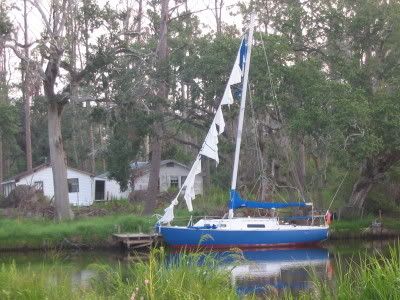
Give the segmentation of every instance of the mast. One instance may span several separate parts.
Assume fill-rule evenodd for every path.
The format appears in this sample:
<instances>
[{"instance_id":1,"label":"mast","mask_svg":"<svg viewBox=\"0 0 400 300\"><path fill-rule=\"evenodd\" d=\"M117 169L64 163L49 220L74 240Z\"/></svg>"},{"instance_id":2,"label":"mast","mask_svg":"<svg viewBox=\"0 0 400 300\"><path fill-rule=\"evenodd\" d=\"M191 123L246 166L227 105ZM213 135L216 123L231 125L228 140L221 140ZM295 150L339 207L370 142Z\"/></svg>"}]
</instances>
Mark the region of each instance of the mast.
<instances>
[{"instance_id":1,"label":"mast","mask_svg":"<svg viewBox=\"0 0 400 300\"><path fill-rule=\"evenodd\" d=\"M231 190L231 202L233 193L236 189L240 153L242 132L244 119L244 116L246 101L249 69L250 65L251 51L253 39L254 23L254 13L251 14L249 33L247 44L248 47L246 55L244 75L243 82L241 99L239 115L238 122L236 143L234 161L232 177ZM229 218L233 218L233 208L229 208Z\"/></svg>"}]
</instances>

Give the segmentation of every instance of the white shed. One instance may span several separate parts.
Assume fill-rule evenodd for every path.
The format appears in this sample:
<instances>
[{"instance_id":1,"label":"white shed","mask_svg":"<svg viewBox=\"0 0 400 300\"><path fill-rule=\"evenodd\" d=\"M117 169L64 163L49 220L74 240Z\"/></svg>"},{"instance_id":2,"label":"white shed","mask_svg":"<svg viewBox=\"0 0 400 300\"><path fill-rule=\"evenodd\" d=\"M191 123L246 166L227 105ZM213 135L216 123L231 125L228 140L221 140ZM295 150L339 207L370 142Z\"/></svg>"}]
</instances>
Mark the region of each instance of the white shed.
<instances>
[{"instance_id":1,"label":"white shed","mask_svg":"<svg viewBox=\"0 0 400 300\"><path fill-rule=\"evenodd\" d=\"M120 185L116 180L110 179L108 177L108 172L103 174L99 175L94 178L95 184L95 196L94 201L110 200L125 198L128 198L129 194L129 189L125 191L121 191Z\"/></svg>"},{"instance_id":2,"label":"white shed","mask_svg":"<svg viewBox=\"0 0 400 300\"><path fill-rule=\"evenodd\" d=\"M188 166L174 160L163 160L160 165L160 169L159 182L160 192L167 191L170 187L180 188L184 182L190 170ZM150 166L150 163L146 162L137 162L131 163L132 173L131 184L134 191L141 190L146 190L148 186ZM195 190L196 194L203 194L203 178L201 174L198 174L195 179Z\"/></svg>"},{"instance_id":3,"label":"white shed","mask_svg":"<svg viewBox=\"0 0 400 300\"><path fill-rule=\"evenodd\" d=\"M68 167L67 172L69 196L69 200L70 204L78 206L87 206L92 204L101 194L103 191L103 196L109 195L109 199L104 197L100 200L114 199L124 197L119 191L119 184L106 178L95 177L94 174ZM34 186L50 199L54 197L54 189L53 174L51 166L48 164L44 164L34 168L31 172L26 171L15 176L6 181L2 182L3 192L4 196L8 196L13 189L19 185L27 185ZM114 186L118 184L118 189ZM101 187L105 188L102 192Z\"/></svg>"}]
</instances>

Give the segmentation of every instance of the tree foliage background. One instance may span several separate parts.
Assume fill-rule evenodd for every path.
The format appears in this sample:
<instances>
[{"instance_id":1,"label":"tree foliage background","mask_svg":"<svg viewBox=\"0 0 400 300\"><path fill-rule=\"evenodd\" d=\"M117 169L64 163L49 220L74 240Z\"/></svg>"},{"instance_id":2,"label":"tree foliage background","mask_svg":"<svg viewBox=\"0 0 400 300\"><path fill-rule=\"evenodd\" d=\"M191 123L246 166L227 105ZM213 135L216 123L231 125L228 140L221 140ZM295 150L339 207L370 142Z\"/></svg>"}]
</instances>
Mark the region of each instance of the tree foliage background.
<instances>
[{"instance_id":1,"label":"tree foliage background","mask_svg":"<svg viewBox=\"0 0 400 300\"><path fill-rule=\"evenodd\" d=\"M245 193L255 194L264 201L279 197L311 200L326 210L335 194L334 208L346 205L358 211L364 206L372 212L381 209L397 211L400 200L399 177L400 143L400 1L320 0L303 2L296 0L255 0L238 2L230 9L236 16L236 20L246 20L251 11L255 11L257 19L254 50L250 75L250 96L246 119L246 129L240 167L240 189ZM198 151L224 90L242 33L243 24L239 21L234 25L226 25L222 16L215 12L217 26L199 18L197 12L191 10L189 1L171 1L168 25L168 57L162 66L157 65L156 50L159 33L161 1L129 1L117 7L110 4L100 5L94 0L75 0L75 17L65 23L66 47L60 62L60 77L57 81L58 89L73 88L74 96L70 97L63 113L62 130L68 165L97 173L106 172L126 189L130 180L130 162L150 160L149 141L152 137L154 124L162 124L162 159L174 159L189 164ZM18 111L22 111L21 84L15 79L19 70L6 67L0 83L0 133L3 140L3 179L25 170L23 127ZM238 104L225 111L227 130L220 143L221 164L218 169L211 163L204 163L206 182L226 188L229 184L234 145ZM48 161L47 104L40 87L33 96L31 106L32 153L34 166ZM22 30L10 23L10 18L18 14L18 5L2 1L0 24L2 61L18 59L11 46ZM43 33L36 42L31 37L30 56L39 66L44 64L39 55L44 51L46 37ZM161 99L155 95L155 87L161 82L167 82L168 99Z\"/></svg>"}]
</instances>

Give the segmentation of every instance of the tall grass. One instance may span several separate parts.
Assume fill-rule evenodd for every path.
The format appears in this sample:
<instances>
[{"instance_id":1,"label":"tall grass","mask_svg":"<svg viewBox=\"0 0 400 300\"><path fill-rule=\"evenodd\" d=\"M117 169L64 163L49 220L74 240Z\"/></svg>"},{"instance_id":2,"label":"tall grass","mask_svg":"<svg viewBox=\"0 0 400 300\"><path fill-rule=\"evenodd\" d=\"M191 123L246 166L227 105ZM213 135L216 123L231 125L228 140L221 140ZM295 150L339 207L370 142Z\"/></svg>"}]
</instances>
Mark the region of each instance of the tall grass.
<instances>
[{"instance_id":1,"label":"tall grass","mask_svg":"<svg viewBox=\"0 0 400 300\"><path fill-rule=\"evenodd\" d=\"M96 290L97 294L110 299L147 299L151 300L174 299L240 299L230 281L230 274L226 271L221 271L216 269L216 261L212 255L206 255L198 253L182 254L177 260L167 260L163 248L157 250L153 250L150 254L149 260L134 264L124 272L124 268L112 269L102 266L99 267L100 275L93 283Z\"/></svg>"},{"instance_id":2,"label":"tall grass","mask_svg":"<svg viewBox=\"0 0 400 300\"><path fill-rule=\"evenodd\" d=\"M148 232L154 226L155 218L144 216L122 215L114 215L110 216L85 218L71 221L57 222L46 220L20 219L0 219L0 249L31 248L37 248L54 247L62 245L68 246L74 244L82 246L108 246L111 241L111 234L119 231L124 232L124 231L139 232L137 231Z\"/></svg>"},{"instance_id":3,"label":"tall grass","mask_svg":"<svg viewBox=\"0 0 400 300\"><path fill-rule=\"evenodd\" d=\"M50 267L27 267L19 266L14 263L0 266L0 299L147 299L151 300L176 299L237 299L244 298L236 294L235 287L231 284L229 271L218 270L218 263L214 256L194 253L180 255L179 259L170 259L162 248L151 252L148 260L130 264L113 267L101 264L93 265L90 268L98 273L87 286L77 286L72 281L70 267L56 262ZM400 299L400 251L398 245L390 250L389 255L377 254L371 257L363 256L346 263L338 262L338 268L335 273L335 278L330 281L325 281L313 275L314 289L292 295L288 290L282 297L286 299L361 299ZM267 298L281 297L277 294L268 294ZM246 299L254 299L255 295L248 295Z\"/></svg>"},{"instance_id":4,"label":"tall grass","mask_svg":"<svg viewBox=\"0 0 400 300\"><path fill-rule=\"evenodd\" d=\"M0 266L0 299L88 299L147 299L151 300L174 299L239 299L239 298L230 282L229 272L216 270L216 261L212 255L188 254L181 255L177 260L168 260L163 249L152 251L148 260L131 264L127 266L119 265L117 268L105 265L93 265L89 267L97 272L97 276L91 280L88 286L76 286L71 279L71 271L66 266L55 263L53 266L36 268L18 266L14 263Z\"/></svg>"},{"instance_id":5,"label":"tall grass","mask_svg":"<svg viewBox=\"0 0 400 300\"><path fill-rule=\"evenodd\" d=\"M23 268L17 267L15 263L6 265L4 264L0 266L0 299L28 299L32 300L53 299L65 300L70 299L79 299L81 295L81 290L74 287L70 277L64 268L56 266L50 268L43 266L39 269L34 269L29 266ZM86 299L97 299L91 291L86 292Z\"/></svg>"},{"instance_id":6,"label":"tall grass","mask_svg":"<svg viewBox=\"0 0 400 300\"><path fill-rule=\"evenodd\" d=\"M377 254L373 256L363 256L356 260L354 258L350 263L342 264L339 258L338 265L335 275L335 281L333 285L328 282L320 280L314 276L314 282L315 288L313 291L300 294L296 299L341 299L345 300L350 299L358 300L365 299L383 300L390 299L400 299L400 252L399 243L395 247L391 247L389 255ZM286 295L286 299L294 299L293 295Z\"/></svg>"}]
</instances>

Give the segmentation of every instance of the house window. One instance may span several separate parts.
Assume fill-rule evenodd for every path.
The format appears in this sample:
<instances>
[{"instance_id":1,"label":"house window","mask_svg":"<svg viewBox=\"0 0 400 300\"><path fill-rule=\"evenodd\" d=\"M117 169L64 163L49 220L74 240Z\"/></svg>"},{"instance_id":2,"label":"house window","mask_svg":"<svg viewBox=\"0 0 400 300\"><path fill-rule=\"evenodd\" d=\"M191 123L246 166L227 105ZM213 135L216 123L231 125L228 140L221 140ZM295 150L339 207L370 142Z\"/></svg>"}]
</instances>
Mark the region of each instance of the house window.
<instances>
[{"instance_id":1,"label":"house window","mask_svg":"<svg viewBox=\"0 0 400 300\"><path fill-rule=\"evenodd\" d=\"M170 187L178 188L179 186L179 182L178 177L172 176L170 178Z\"/></svg>"},{"instance_id":2,"label":"house window","mask_svg":"<svg viewBox=\"0 0 400 300\"><path fill-rule=\"evenodd\" d=\"M168 167L174 167L174 163L173 162L169 162L165 165Z\"/></svg>"},{"instance_id":3,"label":"house window","mask_svg":"<svg viewBox=\"0 0 400 300\"><path fill-rule=\"evenodd\" d=\"M35 181L34 183L34 187L37 191L41 191L42 193L43 189L43 181Z\"/></svg>"},{"instance_id":4,"label":"house window","mask_svg":"<svg viewBox=\"0 0 400 300\"><path fill-rule=\"evenodd\" d=\"M78 193L79 191L79 182L78 178L72 178L68 179L68 192L71 193Z\"/></svg>"}]
</instances>

